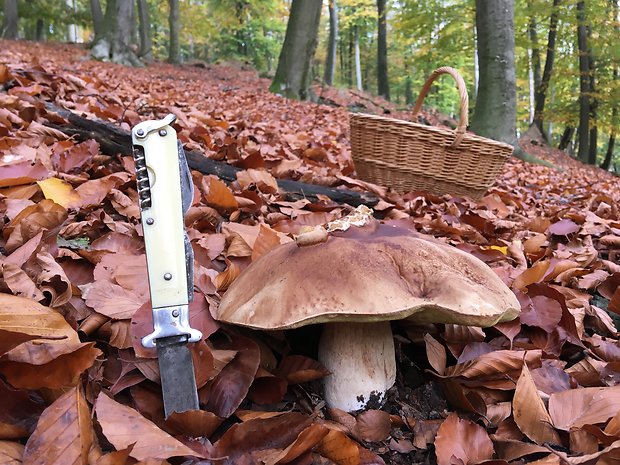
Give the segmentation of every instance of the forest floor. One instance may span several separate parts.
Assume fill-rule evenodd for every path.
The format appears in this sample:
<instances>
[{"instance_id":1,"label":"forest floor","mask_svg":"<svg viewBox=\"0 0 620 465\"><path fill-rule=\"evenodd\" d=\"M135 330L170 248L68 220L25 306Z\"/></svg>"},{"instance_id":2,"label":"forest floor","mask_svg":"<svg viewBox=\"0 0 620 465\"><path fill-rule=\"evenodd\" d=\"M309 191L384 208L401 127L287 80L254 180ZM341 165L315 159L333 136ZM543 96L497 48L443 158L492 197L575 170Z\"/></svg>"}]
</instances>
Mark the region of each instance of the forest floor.
<instances>
[{"instance_id":1,"label":"forest floor","mask_svg":"<svg viewBox=\"0 0 620 465\"><path fill-rule=\"evenodd\" d=\"M618 178L595 167L585 166L557 150L524 142L524 149L558 166L560 170L509 159L494 185L481 200L411 192L403 195L356 178L350 154L348 108L408 119L410 114L362 93L316 88L324 104L290 101L266 91L270 82L240 64L189 66L154 65L137 69L90 61L86 50L77 46L0 41L0 212L3 217L0 293L0 463L126 463L327 464L422 463L553 464L620 463L620 345L615 321L620 309L620 184ZM222 293L251 262L308 226L322 225L353 210L326 199L286 201L274 178L284 178L375 193L381 200L373 208L382 221L434 237L484 260L516 294L523 309L518 320L483 329L449 324L420 326L394 321L398 368L397 381L384 408L351 415L325 406L319 380L328 374L316 360L316 328L279 332L245 331L213 320ZM151 328L146 271L131 154L106 154L95 140L77 141L55 128L68 122L45 106L47 101L85 117L101 119L127 130L140 121L175 113L180 141L189 149L242 168L232 185L194 171L196 194L185 223L195 251L195 293L192 322L206 337L193 348L202 409L164 419L157 362L138 342ZM444 118L428 110L422 115L430 124L443 124Z\"/></svg>"}]
</instances>

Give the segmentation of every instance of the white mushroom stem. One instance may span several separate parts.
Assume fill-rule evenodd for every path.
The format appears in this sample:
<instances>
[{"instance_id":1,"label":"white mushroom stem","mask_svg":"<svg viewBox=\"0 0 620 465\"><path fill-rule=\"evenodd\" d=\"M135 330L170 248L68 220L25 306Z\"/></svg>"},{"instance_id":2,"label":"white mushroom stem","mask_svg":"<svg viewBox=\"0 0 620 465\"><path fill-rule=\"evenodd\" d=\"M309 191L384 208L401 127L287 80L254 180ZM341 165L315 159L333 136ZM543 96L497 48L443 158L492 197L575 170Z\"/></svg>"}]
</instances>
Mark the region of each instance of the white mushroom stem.
<instances>
[{"instance_id":1,"label":"white mushroom stem","mask_svg":"<svg viewBox=\"0 0 620 465\"><path fill-rule=\"evenodd\" d=\"M367 323L324 323L319 348L319 361L332 373L324 379L324 397L328 405L349 412L367 408L378 408L383 404L387 390L394 385L396 372L394 345L392 333L389 321Z\"/></svg>"}]
</instances>

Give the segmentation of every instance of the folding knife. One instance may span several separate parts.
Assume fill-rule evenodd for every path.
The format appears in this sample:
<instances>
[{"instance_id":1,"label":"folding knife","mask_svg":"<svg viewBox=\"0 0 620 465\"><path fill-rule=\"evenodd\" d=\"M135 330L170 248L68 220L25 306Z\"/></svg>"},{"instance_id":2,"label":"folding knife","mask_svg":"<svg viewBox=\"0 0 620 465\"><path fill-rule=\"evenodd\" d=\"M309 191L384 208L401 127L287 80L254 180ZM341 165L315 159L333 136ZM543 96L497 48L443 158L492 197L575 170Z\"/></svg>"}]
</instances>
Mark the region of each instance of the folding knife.
<instances>
[{"instance_id":1,"label":"folding knife","mask_svg":"<svg viewBox=\"0 0 620 465\"><path fill-rule=\"evenodd\" d=\"M187 343L200 341L202 333L190 327L188 306L193 296L193 254L184 226L184 215L190 207L193 196L193 184L181 144L177 142L176 132L172 126L176 118L173 114L161 120L143 121L131 130L140 210L145 244L154 327L154 331L141 340L144 347L157 348L165 413L166 418L174 411L180 412L199 408L196 383L191 354Z\"/></svg>"}]
</instances>

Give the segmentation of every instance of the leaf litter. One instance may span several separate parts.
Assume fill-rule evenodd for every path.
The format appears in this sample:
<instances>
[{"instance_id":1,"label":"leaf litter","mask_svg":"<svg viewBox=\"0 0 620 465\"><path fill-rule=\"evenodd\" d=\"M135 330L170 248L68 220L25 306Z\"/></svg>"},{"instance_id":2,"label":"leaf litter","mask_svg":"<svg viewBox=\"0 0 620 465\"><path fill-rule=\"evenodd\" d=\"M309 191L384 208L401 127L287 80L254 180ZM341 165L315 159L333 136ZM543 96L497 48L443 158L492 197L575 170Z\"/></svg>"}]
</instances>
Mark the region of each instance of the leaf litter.
<instances>
[{"instance_id":1,"label":"leaf litter","mask_svg":"<svg viewBox=\"0 0 620 465\"><path fill-rule=\"evenodd\" d=\"M0 264L0 458L3 463L173 463L264 464L499 463L620 463L620 348L616 323L620 309L620 186L616 177L523 139L524 148L564 171L509 160L496 183L480 201L411 191L403 195L355 178L348 140L347 111L349 104L373 113L388 105L327 89L316 89L327 105L289 101L267 92L268 81L232 64L204 69L156 64L144 69L129 69L83 59L84 49L40 44L6 43L0 54L0 209L3 219ZM316 361L316 327L270 334L222 326L211 317L223 292L250 263L307 228L342 217L353 209L326 199L289 201L277 187L276 177L375 193L380 199L374 210L383 221L438 238L484 260L517 295L523 310L520 320L485 329L448 325L413 326L403 321L394 325L399 375L383 409L350 414L325 407L319 381L330 373ZM127 130L139 121L175 113L179 138L187 148L241 168L234 183L227 184L213 176L192 172L196 195L185 222L195 254L196 275L192 325L202 330L205 338L192 348L202 410L164 418L157 362L138 342L151 325L146 272L132 160L91 139L79 140L67 129L67 120L45 107L48 102L89 118L99 118ZM437 115L427 114L428 121L439 124ZM409 118L394 108L393 116Z\"/></svg>"}]
</instances>

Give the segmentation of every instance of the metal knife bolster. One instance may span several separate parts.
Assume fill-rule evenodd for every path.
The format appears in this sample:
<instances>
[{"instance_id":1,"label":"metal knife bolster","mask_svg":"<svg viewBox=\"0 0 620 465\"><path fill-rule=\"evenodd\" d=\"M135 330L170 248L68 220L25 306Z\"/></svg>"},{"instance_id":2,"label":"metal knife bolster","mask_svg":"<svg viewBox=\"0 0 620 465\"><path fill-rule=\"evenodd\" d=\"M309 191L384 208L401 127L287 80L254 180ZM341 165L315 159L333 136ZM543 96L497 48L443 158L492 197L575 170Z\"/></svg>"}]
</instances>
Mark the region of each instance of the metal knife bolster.
<instances>
[{"instance_id":1,"label":"metal knife bolster","mask_svg":"<svg viewBox=\"0 0 620 465\"><path fill-rule=\"evenodd\" d=\"M191 204L193 193L193 185L182 147L177 141L176 132L171 125L176 119L172 114L163 119L144 121L133 128L132 133L136 174L147 261L151 298L153 309L154 332L141 339L145 347L155 347L158 339L185 336L177 342L198 342L202 336L201 332L190 327L188 304L193 296L193 254L184 227L183 216Z\"/></svg>"}]
</instances>

